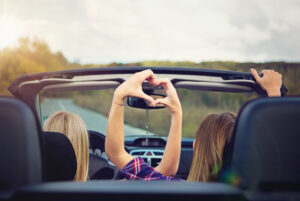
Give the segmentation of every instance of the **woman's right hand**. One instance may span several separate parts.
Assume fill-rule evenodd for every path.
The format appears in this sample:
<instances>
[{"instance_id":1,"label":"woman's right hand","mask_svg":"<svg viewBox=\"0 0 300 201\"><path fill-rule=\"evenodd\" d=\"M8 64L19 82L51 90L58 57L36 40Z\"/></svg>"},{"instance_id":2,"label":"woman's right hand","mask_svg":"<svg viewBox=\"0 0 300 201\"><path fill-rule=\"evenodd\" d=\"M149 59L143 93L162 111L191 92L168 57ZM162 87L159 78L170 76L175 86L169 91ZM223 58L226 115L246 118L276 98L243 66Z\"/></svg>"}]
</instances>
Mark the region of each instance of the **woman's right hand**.
<instances>
[{"instance_id":1,"label":"woman's right hand","mask_svg":"<svg viewBox=\"0 0 300 201\"><path fill-rule=\"evenodd\" d=\"M134 74L127 80L124 82L115 90L113 103L114 102L118 104L123 104L124 99L129 96L137 97L142 98L146 100L152 105L154 104L154 99L150 96L144 93L142 89L142 83L146 80L151 84L154 86L158 86L158 81L155 76L153 72L149 69Z\"/></svg>"},{"instance_id":2,"label":"woman's right hand","mask_svg":"<svg viewBox=\"0 0 300 201\"><path fill-rule=\"evenodd\" d=\"M253 69L250 69L252 74L256 80L256 81L267 93L269 97L281 96L280 87L281 89L282 81L282 75L279 73L273 70L264 70L260 72L263 74L263 77L260 77L255 69L251 68Z\"/></svg>"}]
</instances>

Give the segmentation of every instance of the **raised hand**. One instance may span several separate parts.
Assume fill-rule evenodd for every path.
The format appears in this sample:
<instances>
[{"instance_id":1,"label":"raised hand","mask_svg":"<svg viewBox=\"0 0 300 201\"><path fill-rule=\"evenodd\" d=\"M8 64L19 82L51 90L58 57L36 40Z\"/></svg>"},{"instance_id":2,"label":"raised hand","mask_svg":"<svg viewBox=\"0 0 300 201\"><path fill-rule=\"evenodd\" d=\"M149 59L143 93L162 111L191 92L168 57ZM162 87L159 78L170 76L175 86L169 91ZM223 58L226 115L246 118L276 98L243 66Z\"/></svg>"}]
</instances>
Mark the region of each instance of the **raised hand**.
<instances>
[{"instance_id":1,"label":"raised hand","mask_svg":"<svg viewBox=\"0 0 300 201\"><path fill-rule=\"evenodd\" d=\"M280 90L282 83L282 75L279 73L273 70L262 70L261 72L263 75L263 77L260 77L255 69L251 68L250 70L256 81L267 93L269 97L274 96L281 96Z\"/></svg>"},{"instance_id":2,"label":"raised hand","mask_svg":"<svg viewBox=\"0 0 300 201\"><path fill-rule=\"evenodd\" d=\"M115 91L114 96L114 102L118 104L123 104L125 97L130 96L142 98L146 100L152 105L154 104L154 99L150 96L144 93L142 89L142 84L146 79L151 85L156 86L159 84L153 72L149 69L150 70L146 70L136 73L127 80L120 85Z\"/></svg>"},{"instance_id":3,"label":"raised hand","mask_svg":"<svg viewBox=\"0 0 300 201\"><path fill-rule=\"evenodd\" d=\"M176 90L173 85L169 79L164 78L157 81L156 84L158 84L162 86L166 91L166 95L168 95L164 98L157 99L154 101L154 105L161 104L166 105L169 110L172 113L182 113L181 104L177 94Z\"/></svg>"}]
</instances>

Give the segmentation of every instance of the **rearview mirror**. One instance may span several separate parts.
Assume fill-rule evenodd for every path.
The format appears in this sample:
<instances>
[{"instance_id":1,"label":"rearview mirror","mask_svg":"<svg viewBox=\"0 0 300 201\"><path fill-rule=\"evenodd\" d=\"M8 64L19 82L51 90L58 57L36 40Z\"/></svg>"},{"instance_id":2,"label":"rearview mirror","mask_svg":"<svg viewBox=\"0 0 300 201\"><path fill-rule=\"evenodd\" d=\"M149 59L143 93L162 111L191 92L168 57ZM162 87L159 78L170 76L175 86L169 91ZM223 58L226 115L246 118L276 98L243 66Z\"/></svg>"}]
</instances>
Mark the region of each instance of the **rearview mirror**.
<instances>
[{"instance_id":1,"label":"rearview mirror","mask_svg":"<svg viewBox=\"0 0 300 201\"><path fill-rule=\"evenodd\" d=\"M155 106L151 106L148 101L147 101L144 99L136 97L127 97L127 104L128 106L143 109L158 109L165 108L165 105L161 104L159 104ZM160 98L164 98L165 96L166 95L158 94L152 94L148 95L150 96L155 100Z\"/></svg>"}]
</instances>

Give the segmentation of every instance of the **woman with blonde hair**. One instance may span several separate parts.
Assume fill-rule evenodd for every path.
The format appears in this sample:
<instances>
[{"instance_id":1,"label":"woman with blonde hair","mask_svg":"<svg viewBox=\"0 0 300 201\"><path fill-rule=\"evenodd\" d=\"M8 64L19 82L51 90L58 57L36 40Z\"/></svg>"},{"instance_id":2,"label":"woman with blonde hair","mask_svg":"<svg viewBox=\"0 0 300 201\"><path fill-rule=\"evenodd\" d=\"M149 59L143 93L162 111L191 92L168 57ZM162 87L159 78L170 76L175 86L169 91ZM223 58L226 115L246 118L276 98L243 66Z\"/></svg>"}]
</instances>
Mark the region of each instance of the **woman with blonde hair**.
<instances>
[{"instance_id":1,"label":"woman with blonde hair","mask_svg":"<svg viewBox=\"0 0 300 201\"><path fill-rule=\"evenodd\" d=\"M73 146L75 152L77 163L77 170L73 181L86 181L88 178L89 156L89 140L87 130L84 121L77 115L73 113L64 111L60 111L51 115L46 121L43 127L44 131L58 132L66 135L71 142Z\"/></svg>"}]
</instances>

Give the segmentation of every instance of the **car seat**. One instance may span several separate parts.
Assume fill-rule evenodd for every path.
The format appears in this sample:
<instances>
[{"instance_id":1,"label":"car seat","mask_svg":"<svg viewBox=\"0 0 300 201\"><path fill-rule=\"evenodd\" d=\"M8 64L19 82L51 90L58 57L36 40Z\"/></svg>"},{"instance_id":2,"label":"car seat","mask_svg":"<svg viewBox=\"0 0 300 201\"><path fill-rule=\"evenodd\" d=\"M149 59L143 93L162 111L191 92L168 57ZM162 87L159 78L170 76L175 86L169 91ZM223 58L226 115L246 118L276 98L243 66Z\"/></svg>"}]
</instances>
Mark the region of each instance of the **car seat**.
<instances>
[{"instance_id":1,"label":"car seat","mask_svg":"<svg viewBox=\"0 0 300 201\"><path fill-rule=\"evenodd\" d=\"M33 113L26 104L16 99L7 97L0 97L0 158L1 162L0 177L0 191L4 191L13 189L19 187L42 182L43 177L42 172L42 157L40 139L39 133L40 131L37 121Z\"/></svg>"},{"instance_id":2,"label":"car seat","mask_svg":"<svg viewBox=\"0 0 300 201\"><path fill-rule=\"evenodd\" d=\"M37 118L28 106L28 105L17 99L9 97L0 97L0 158L1 162L0 177L0 199L7 196L17 188L47 181L73 180L76 170L76 160L74 151L72 146L68 139L64 135L56 133L48 133L41 135L42 132Z\"/></svg>"},{"instance_id":3,"label":"car seat","mask_svg":"<svg viewBox=\"0 0 300 201\"><path fill-rule=\"evenodd\" d=\"M257 99L246 104L241 110L238 116L231 143L225 148L224 157L224 169L219 180L234 184L246 190L281 191L300 190L300 176L299 172L300 168L300 111L300 98L294 97L288 98L267 98Z\"/></svg>"},{"instance_id":4,"label":"car seat","mask_svg":"<svg viewBox=\"0 0 300 201\"><path fill-rule=\"evenodd\" d=\"M74 180L77 168L77 162L75 152L71 143L69 139L64 135L60 133L54 132L43 132L43 136L45 152L45 181L55 181Z\"/></svg>"}]
</instances>

